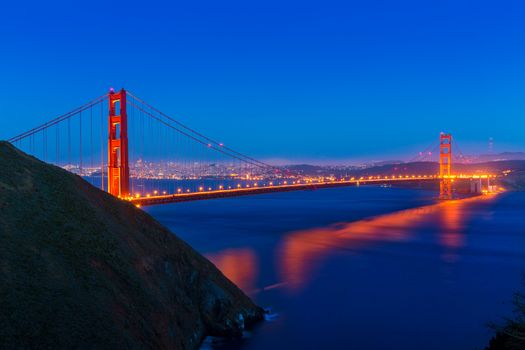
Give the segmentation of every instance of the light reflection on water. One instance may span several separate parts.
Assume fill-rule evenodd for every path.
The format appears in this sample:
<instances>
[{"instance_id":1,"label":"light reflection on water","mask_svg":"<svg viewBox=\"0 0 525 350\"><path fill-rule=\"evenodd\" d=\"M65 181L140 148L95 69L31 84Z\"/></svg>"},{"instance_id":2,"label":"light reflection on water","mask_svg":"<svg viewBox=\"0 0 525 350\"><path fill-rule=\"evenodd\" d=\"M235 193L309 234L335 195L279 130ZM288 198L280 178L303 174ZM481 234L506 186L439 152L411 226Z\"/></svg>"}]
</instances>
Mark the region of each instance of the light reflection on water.
<instances>
[{"instance_id":1,"label":"light reflection on water","mask_svg":"<svg viewBox=\"0 0 525 350\"><path fill-rule=\"evenodd\" d=\"M306 283L313 278L318 265L322 264L322 257L328 256L341 249L357 251L367 245L372 245L378 241L402 241L408 239L413 233L413 228L417 227L418 223L425 216L434 211L436 205L432 205L379 216L350 223L340 223L325 227L292 232L285 237L280 247L279 258L280 273L282 280L287 281L287 286L290 291L297 291L303 288Z\"/></svg>"},{"instance_id":2,"label":"light reflection on water","mask_svg":"<svg viewBox=\"0 0 525 350\"><path fill-rule=\"evenodd\" d=\"M256 287L255 288L258 275L258 258L253 250L248 248L232 249L226 249L220 252L205 254L206 258L213 262L219 270L242 290L249 294L254 294Z\"/></svg>"},{"instance_id":3,"label":"light reflection on water","mask_svg":"<svg viewBox=\"0 0 525 350\"><path fill-rule=\"evenodd\" d=\"M383 242L405 241L410 239L430 222L436 222L438 226L438 239L441 246L445 248L441 256L444 262L454 262L460 259L456 251L466 244L466 236L463 232L470 218L471 212L465 210L465 206L477 202L492 200L493 196L484 196L467 199L448 201L364 219L354 222L346 223L342 222L325 227L296 231L286 234L277 250L277 268L279 272L280 280L276 285L285 287L291 292L297 292L313 279L324 257L330 256L339 250L354 251ZM260 290L255 287L255 282L258 275L258 260L253 249L247 248L227 249L206 255L226 276L247 293L254 294Z\"/></svg>"},{"instance_id":4,"label":"light reflection on water","mask_svg":"<svg viewBox=\"0 0 525 350\"><path fill-rule=\"evenodd\" d=\"M512 308L506 303L520 285L522 273L525 269L525 219L523 215L525 194L515 193L436 203L426 194L411 190L369 188L365 189L354 188L210 201L152 208L147 210L203 253L228 277L263 307L272 307L279 315L278 319L258 327L249 339L213 346L222 349L348 348L363 349L464 349L483 348L491 335L485 324L506 315ZM405 210L407 204L416 208Z\"/></svg>"}]
</instances>

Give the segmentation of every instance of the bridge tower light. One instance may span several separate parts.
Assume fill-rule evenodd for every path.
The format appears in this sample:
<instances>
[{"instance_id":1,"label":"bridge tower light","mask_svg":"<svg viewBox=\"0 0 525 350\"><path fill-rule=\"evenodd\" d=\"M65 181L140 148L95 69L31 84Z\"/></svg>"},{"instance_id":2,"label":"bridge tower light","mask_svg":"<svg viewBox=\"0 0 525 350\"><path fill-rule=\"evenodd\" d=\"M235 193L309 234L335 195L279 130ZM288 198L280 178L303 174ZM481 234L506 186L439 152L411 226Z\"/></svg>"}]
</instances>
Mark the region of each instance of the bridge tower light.
<instances>
[{"instance_id":1,"label":"bridge tower light","mask_svg":"<svg viewBox=\"0 0 525 350\"><path fill-rule=\"evenodd\" d=\"M109 104L108 161L108 192L114 196L124 198L129 196L129 174L128 151L128 139L126 101L126 91L123 89L117 92L110 88L109 95Z\"/></svg>"},{"instance_id":2,"label":"bridge tower light","mask_svg":"<svg viewBox=\"0 0 525 350\"><path fill-rule=\"evenodd\" d=\"M452 199L452 183L453 181L451 177L452 165L452 138L451 134L440 133L440 154L439 158L440 178L440 199Z\"/></svg>"}]
</instances>

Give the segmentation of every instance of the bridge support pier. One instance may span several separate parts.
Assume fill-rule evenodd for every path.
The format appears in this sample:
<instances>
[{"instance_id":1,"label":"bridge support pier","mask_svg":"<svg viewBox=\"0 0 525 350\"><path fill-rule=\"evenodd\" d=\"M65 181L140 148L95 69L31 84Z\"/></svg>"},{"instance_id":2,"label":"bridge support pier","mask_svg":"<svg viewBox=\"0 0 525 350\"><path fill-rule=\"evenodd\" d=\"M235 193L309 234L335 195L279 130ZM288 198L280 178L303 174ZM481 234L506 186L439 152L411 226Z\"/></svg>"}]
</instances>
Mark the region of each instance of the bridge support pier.
<instances>
[{"instance_id":1,"label":"bridge support pier","mask_svg":"<svg viewBox=\"0 0 525 350\"><path fill-rule=\"evenodd\" d=\"M470 182L470 193L473 194L481 194L483 190L481 177L480 179L471 179Z\"/></svg>"},{"instance_id":2,"label":"bridge support pier","mask_svg":"<svg viewBox=\"0 0 525 350\"><path fill-rule=\"evenodd\" d=\"M108 192L114 196L123 198L129 196L129 173L128 150L128 137L127 122L126 99L126 91L123 89L116 93L111 89L109 93L109 118L108 161Z\"/></svg>"}]
</instances>

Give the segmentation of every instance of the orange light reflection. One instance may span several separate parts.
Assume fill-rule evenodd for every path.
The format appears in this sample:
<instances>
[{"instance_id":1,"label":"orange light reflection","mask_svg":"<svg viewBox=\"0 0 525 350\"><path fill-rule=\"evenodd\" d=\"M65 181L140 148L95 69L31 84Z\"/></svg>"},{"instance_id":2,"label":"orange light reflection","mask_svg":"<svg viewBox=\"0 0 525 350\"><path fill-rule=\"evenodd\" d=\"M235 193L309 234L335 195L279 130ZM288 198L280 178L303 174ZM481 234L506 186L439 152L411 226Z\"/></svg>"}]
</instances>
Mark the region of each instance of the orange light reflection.
<instances>
[{"instance_id":1,"label":"orange light reflection","mask_svg":"<svg viewBox=\"0 0 525 350\"><path fill-rule=\"evenodd\" d=\"M205 254L208 259L213 262L222 273L246 293L253 294L256 288L255 284L259 273L258 268L258 260L254 250L247 248L241 248L237 249L228 249L215 253Z\"/></svg>"},{"instance_id":2,"label":"orange light reflection","mask_svg":"<svg viewBox=\"0 0 525 350\"><path fill-rule=\"evenodd\" d=\"M435 204L397 212L349 223L342 223L326 227L293 232L286 236L278 253L278 259L279 273L282 281L286 282L287 287L290 292L300 291L312 278L321 265L323 258L337 250L356 250L380 242L399 242L411 239L418 233L418 228L433 221L437 222L437 243L445 249L443 259L448 262L454 261L454 251L465 245L464 229L466 221L469 217L468 210L464 209L469 202L491 199L494 196L480 196L467 199L440 202Z\"/></svg>"}]
</instances>

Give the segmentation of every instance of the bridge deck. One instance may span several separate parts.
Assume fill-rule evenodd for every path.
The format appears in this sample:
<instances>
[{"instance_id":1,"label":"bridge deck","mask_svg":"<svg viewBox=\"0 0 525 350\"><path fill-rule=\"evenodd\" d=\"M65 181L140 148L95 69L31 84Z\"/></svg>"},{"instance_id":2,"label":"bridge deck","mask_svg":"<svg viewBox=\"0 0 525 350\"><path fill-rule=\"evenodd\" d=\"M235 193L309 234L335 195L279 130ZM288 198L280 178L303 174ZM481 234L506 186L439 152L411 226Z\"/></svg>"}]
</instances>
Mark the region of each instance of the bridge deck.
<instances>
[{"instance_id":1,"label":"bridge deck","mask_svg":"<svg viewBox=\"0 0 525 350\"><path fill-rule=\"evenodd\" d=\"M438 177L410 177L408 178L382 179L369 179L325 182L319 183L294 184L259 187L240 188L206 191L155 196L135 198L129 199L132 203L138 206L143 206L172 203L212 199L232 197L279 192L283 192L305 190L312 190L326 188L353 186L375 184L409 183L425 181L425 182L434 181L439 181Z\"/></svg>"}]
</instances>

